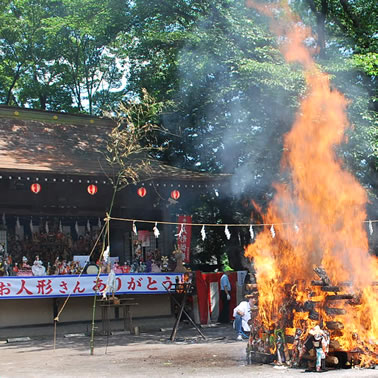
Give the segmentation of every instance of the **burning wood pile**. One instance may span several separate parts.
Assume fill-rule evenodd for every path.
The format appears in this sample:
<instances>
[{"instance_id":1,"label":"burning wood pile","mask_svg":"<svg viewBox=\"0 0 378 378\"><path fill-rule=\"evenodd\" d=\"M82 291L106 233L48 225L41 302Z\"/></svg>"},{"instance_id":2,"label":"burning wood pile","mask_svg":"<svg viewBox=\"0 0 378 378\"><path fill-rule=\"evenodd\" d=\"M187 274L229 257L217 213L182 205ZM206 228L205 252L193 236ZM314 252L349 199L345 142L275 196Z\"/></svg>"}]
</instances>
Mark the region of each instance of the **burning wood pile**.
<instances>
[{"instance_id":1,"label":"burning wood pile","mask_svg":"<svg viewBox=\"0 0 378 378\"><path fill-rule=\"evenodd\" d=\"M366 205L368 201L367 192L343 165L341 156L336 153L337 147L345 141L344 135L349 125L346 109L349 104L341 93L331 88L329 76L320 70L307 47L306 39L313 38L310 29L306 28L290 10L274 4L261 6L251 0L247 3L270 17L280 38L283 55L287 61L301 63L306 84L306 92L301 101L292 128L284 137L281 181L274 183L274 196L264 212L255 204L256 210L260 212L262 221L251 244L246 248L245 255L253 261L258 289L258 313L255 317L247 350L249 357L293 365L309 361L319 369L325 364L342 366L356 364L367 368L378 363L378 292L372 282L378 280L378 259L370 254L366 226ZM286 16L281 18L275 17L281 12Z\"/></svg>"},{"instance_id":2,"label":"burning wood pile","mask_svg":"<svg viewBox=\"0 0 378 378\"><path fill-rule=\"evenodd\" d=\"M302 97L292 128L283 138L282 174L279 182L274 183L274 196L264 211L255 204L255 208L261 215L262 222L253 225L257 230L245 251L245 256L253 260L258 290L258 312L253 321L251 337L248 346L249 356L285 363L296 364L308 360L321 366L325 363L341 366L352 364L368 367L378 364L378 292L372 282L378 281L378 258L369 252L366 207L369 200L367 192L342 162L341 144L347 149L345 134L349 126L347 111L348 102L342 94L330 86L331 77L320 70L313 57L314 50L308 48L308 40L316 38L311 32L287 6L277 3L262 4L249 0L247 4L272 19L272 29L279 37L278 43L287 62L302 65L307 93Z\"/></svg>"},{"instance_id":3,"label":"burning wood pile","mask_svg":"<svg viewBox=\"0 0 378 378\"><path fill-rule=\"evenodd\" d=\"M286 365L290 367L303 367L321 371L329 367L345 368L357 366L374 367L378 362L378 345L372 341L369 346L360 341L357 331L349 336L354 342L352 346L348 346L341 342L345 333L344 319L348 320L348 308L355 308L361 305L361 293L351 292L351 282L343 282L333 285L324 268L317 266L314 270L319 279L307 283L302 280L292 285L286 284L286 296L279 313L276 323L272 322L269 327L265 327L257 312L251 312L251 331L247 346L247 362L269 363L274 362L279 365ZM249 284L246 289L258 300L258 284ZM306 293L306 300L299 300L303 295L298 296L298 292ZM378 287L377 283L373 281L372 286Z\"/></svg>"}]
</instances>

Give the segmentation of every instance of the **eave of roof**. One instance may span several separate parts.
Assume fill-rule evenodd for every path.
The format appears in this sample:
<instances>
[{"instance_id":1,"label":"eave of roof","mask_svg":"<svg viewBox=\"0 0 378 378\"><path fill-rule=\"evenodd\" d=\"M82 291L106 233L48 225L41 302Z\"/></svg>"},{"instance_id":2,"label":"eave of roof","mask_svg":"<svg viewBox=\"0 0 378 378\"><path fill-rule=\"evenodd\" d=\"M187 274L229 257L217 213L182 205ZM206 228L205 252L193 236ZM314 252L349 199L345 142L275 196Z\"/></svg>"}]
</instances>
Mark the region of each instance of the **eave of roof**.
<instances>
[{"instance_id":1,"label":"eave of roof","mask_svg":"<svg viewBox=\"0 0 378 378\"><path fill-rule=\"evenodd\" d=\"M98 118L85 115L78 115L9 107L0 105L0 171L9 172L37 174L74 175L98 177L103 177L114 173L105 158L105 152L107 137L115 125L114 120L107 118ZM185 181L223 181L230 177L228 174L212 174L191 171L167 165L155 160L150 160L152 174L140 178L144 180L153 179L165 179Z\"/></svg>"}]
</instances>

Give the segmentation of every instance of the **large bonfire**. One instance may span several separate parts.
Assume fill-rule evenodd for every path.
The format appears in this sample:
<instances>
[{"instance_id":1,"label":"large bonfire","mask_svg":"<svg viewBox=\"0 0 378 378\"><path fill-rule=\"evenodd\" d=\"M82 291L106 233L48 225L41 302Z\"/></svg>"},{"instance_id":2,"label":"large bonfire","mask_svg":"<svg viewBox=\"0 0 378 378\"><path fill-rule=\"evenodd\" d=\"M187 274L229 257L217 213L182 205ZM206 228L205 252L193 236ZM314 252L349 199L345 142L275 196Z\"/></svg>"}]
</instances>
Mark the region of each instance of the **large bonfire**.
<instances>
[{"instance_id":1,"label":"large bonfire","mask_svg":"<svg viewBox=\"0 0 378 378\"><path fill-rule=\"evenodd\" d=\"M330 330L331 338L338 340L340 349L348 351L358 351L360 364L366 366L378 363L377 353L378 331L378 290L374 285L378 271L377 259L368 253L365 206L367 202L367 194L355 178L343 168L342 162L335 153L335 148L344 141L344 134L349 125L346 114L347 101L341 93L331 89L329 76L319 70L304 42L311 36L310 31L294 18L286 7L286 22L284 26L276 21L280 32L285 31L282 48L286 61L298 61L304 66L307 92L302 101L292 129L284 138L285 152L282 161L282 169L290 172L290 182L275 185L276 193L267 212L263 215L266 226L257 236L255 242L246 248L246 256L254 260L259 295L258 318L266 329L279 325L287 327L286 332L294 335L297 328L305 332L316 325L326 328L328 324L341 325ZM315 306L316 316L310 317L311 313L290 308L289 316L285 310L289 298L297 303L311 302ZM248 3L271 17L278 11ZM322 272L323 284L315 285L320 276L315 274L314 269ZM324 290L325 285L334 288Z\"/></svg>"}]
</instances>

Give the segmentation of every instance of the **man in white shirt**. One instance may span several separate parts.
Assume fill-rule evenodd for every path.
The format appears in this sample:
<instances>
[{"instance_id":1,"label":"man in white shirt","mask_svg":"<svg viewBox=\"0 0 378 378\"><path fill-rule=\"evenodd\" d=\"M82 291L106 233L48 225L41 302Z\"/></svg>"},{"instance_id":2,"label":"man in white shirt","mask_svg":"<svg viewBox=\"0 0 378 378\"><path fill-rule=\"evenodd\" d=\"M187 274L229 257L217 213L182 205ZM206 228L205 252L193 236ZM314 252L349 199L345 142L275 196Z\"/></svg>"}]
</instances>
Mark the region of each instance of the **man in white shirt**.
<instances>
[{"instance_id":1,"label":"man in white shirt","mask_svg":"<svg viewBox=\"0 0 378 378\"><path fill-rule=\"evenodd\" d=\"M251 311L255 312L258 310L255 297L252 295L246 295L246 301L242 301L238 306L233 309L233 315L235 319L234 323L234 327L238 334L237 340L240 340L248 338L247 332L248 334L250 332L250 328L249 321L251 318Z\"/></svg>"}]
</instances>

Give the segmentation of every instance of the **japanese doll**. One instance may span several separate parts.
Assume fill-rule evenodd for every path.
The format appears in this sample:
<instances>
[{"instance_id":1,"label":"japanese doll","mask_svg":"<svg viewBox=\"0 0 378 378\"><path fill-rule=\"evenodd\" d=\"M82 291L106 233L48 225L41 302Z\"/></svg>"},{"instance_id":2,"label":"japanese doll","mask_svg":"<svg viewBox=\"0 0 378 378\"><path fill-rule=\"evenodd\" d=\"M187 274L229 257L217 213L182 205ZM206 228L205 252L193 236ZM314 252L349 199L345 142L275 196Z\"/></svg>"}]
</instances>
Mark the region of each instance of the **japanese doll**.
<instances>
[{"instance_id":1,"label":"japanese doll","mask_svg":"<svg viewBox=\"0 0 378 378\"><path fill-rule=\"evenodd\" d=\"M55 261L52 267L51 272L52 275L59 275L59 271L61 264L59 257L56 257Z\"/></svg>"},{"instance_id":2,"label":"japanese doll","mask_svg":"<svg viewBox=\"0 0 378 378\"><path fill-rule=\"evenodd\" d=\"M122 271L122 273L130 273L131 269L131 267L129 263L130 262L125 262L123 266L121 267Z\"/></svg>"},{"instance_id":3,"label":"japanese doll","mask_svg":"<svg viewBox=\"0 0 378 378\"><path fill-rule=\"evenodd\" d=\"M151 260L147 260L145 265L146 267L145 272L150 273L152 269L152 262Z\"/></svg>"},{"instance_id":4,"label":"japanese doll","mask_svg":"<svg viewBox=\"0 0 378 378\"><path fill-rule=\"evenodd\" d=\"M34 276L43 276L46 274L46 270L42 263L42 261L38 259L39 260L35 260L31 269Z\"/></svg>"},{"instance_id":5,"label":"japanese doll","mask_svg":"<svg viewBox=\"0 0 378 378\"><path fill-rule=\"evenodd\" d=\"M78 262L76 261L71 261L69 264L69 274L80 274L80 266Z\"/></svg>"},{"instance_id":6,"label":"japanese doll","mask_svg":"<svg viewBox=\"0 0 378 378\"><path fill-rule=\"evenodd\" d=\"M59 273L57 273L61 275L70 274L70 270L68 265L67 264L66 260L63 260L59 267Z\"/></svg>"},{"instance_id":7,"label":"japanese doll","mask_svg":"<svg viewBox=\"0 0 378 378\"><path fill-rule=\"evenodd\" d=\"M12 275L12 270L13 260L11 256L6 254L5 253L4 262L5 275L10 276Z\"/></svg>"},{"instance_id":8,"label":"japanese doll","mask_svg":"<svg viewBox=\"0 0 378 378\"><path fill-rule=\"evenodd\" d=\"M19 276L32 276L33 274L30 265L28 264L28 260L26 256L23 256L21 265L17 274Z\"/></svg>"},{"instance_id":9,"label":"japanese doll","mask_svg":"<svg viewBox=\"0 0 378 378\"><path fill-rule=\"evenodd\" d=\"M169 271L168 270L169 260L168 256L162 256L161 261L162 259L161 270L163 272Z\"/></svg>"},{"instance_id":10,"label":"japanese doll","mask_svg":"<svg viewBox=\"0 0 378 378\"><path fill-rule=\"evenodd\" d=\"M124 273L122 268L116 261L113 265L113 268L112 268L116 274L119 274Z\"/></svg>"},{"instance_id":11,"label":"japanese doll","mask_svg":"<svg viewBox=\"0 0 378 378\"><path fill-rule=\"evenodd\" d=\"M17 275L17 274L19 271L18 265L16 262L15 265L13 267L13 274L16 275Z\"/></svg>"},{"instance_id":12,"label":"japanese doll","mask_svg":"<svg viewBox=\"0 0 378 378\"><path fill-rule=\"evenodd\" d=\"M159 265L153 260L152 259L151 268L151 272L153 273L157 273L161 272L161 269Z\"/></svg>"}]
</instances>

